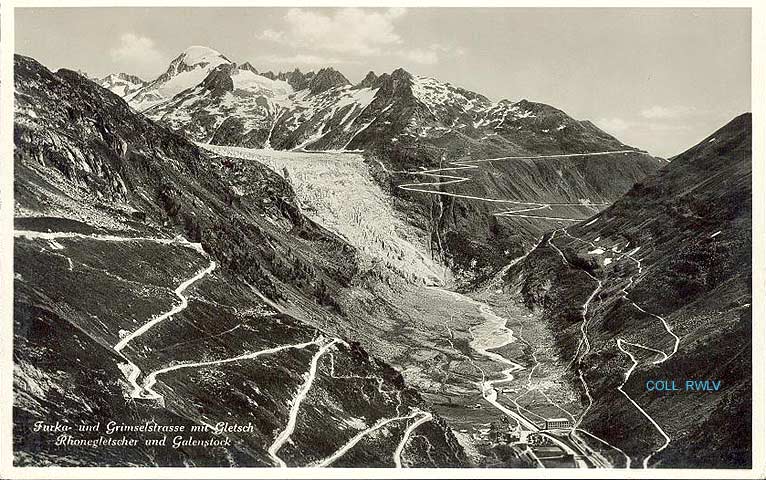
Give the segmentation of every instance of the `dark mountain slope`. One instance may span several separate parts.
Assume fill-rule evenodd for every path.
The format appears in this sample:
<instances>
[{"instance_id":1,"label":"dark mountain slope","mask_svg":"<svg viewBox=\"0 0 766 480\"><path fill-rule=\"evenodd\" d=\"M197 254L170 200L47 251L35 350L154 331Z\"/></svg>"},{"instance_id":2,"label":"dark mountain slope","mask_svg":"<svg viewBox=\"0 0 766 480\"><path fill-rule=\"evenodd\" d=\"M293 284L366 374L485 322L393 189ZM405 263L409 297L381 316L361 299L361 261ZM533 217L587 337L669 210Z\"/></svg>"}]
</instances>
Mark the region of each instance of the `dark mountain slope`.
<instances>
[{"instance_id":1,"label":"dark mountain slope","mask_svg":"<svg viewBox=\"0 0 766 480\"><path fill-rule=\"evenodd\" d=\"M15 322L14 361L16 462L20 464L125 465L238 465L243 466L304 465L325 459L355 435L386 417L392 421L371 435L401 439L406 426L425 415L421 399L389 365L370 357L346 335L336 299L356 272L354 249L304 216L295 205L290 185L261 165L248 165L249 186L237 189L231 179L241 167L236 160L208 155L180 136L135 113L122 99L70 70L53 73L29 57L15 57L16 112L15 121ZM177 424L188 426L222 422L253 423L252 433L230 435L233 444L212 449L139 447L126 454L124 448L56 447L46 433L29 434L34 421L53 423L62 417L73 421ZM413 465L458 465L464 462L463 452L440 420L424 433L434 447L430 457L409 450L407 461ZM366 460L393 466L393 450L383 450ZM306 391L307 408L294 410L300 391ZM287 432L289 418L295 418L294 431Z\"/></svg>"},{"instance_id":2,"label":"dark mountain slope","mask_svg":"<svg viewBox=\"0 0 766 480\"><path fill-rule=\"evenodd\" d=\"M407 157L396 157L391 167L382 157L370 154L368 164L378 180L395 198L403 200L398 206L409 213L409 219L425 219L420 226L431 234L433 248L454 270L464 273L466 280L481 280L530 250L546 231L575 223L606 207L636 183L665 163L640 152L629 152L601 155L559 156L537 158L533 156L519 158L503 157L495 161L472 161L471 157L451 162L443 160L421 174L403 167L408 161L426 158L435 153L423 147L407 152Z\"/></svg>"},{"instance_id":3,"label":"dark mountain slope","mask_svg":"<svg viewBox=\"0 0 766 480\"><path fill-rule=\"evenodd\" d=\"M563 358L573 358L572 381L583 388L576 372L581 372L594 402L581 425L631 455L635 468L644 464L662 467L742 467L750 465L751 353L751 114L743 114L632 188L621 200L588 221L553 233L523 262L507 271L507 291L520 293L531 307L543 308L557 334ZM686 380L720 381L719 391L683 391ZM646 381L673 380L682 391L668 392L648 391Z\"/></svg>"}]
</instances>

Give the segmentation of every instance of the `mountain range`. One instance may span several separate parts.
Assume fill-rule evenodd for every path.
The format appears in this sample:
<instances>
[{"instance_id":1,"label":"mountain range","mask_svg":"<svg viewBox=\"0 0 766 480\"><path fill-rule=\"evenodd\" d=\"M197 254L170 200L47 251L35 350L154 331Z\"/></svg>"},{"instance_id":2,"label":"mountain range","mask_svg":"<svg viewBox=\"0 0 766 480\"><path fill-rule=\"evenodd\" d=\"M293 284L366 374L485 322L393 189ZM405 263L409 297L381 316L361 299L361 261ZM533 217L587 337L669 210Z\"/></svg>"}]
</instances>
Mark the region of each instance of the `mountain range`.
<instances>
[{"instance_id":1,"label":"mountain range","mask_svg":"<svg viewBox=\"0 0 766 480\"><path fill-rule=\"evenodd\" d=\"M290 184L264 166L250 165L247 195L234 194L228 159L210 154L132 110L121 98L71 70L51 72L31 58L16 56L15 179L16 221L15 259L15 445L17 464L132 465L263 466L328 464L393 466L397 462L446 466L466 464L465 454L441 419L427 411L423 400L390 365L372 356L344 330L342 290L350 290L357 267L354 248L305 216L296 205ZM254 423L254 432L233 435L232 445L201 450L144 446L134 449L58 445L31 428L36 421L63 417L70 423L114 420L127 424L214 425L219 422ZM423 439L406 449L397 449L410 423L428 420ZM147 336L141 334L146 325L155 326ZM304 397L311 407L298 410Z\"/></svg>"},{"instance_id":2,"label":"mountain range","mask_svg":"<svg viewBox=\"0 0 766 480\"><path fill-rule=\"evenodd\" d=\"M249 63L236 64L222 54L208 47L193 46L178 55L163 74L148 83L122 73L116 76L131 84L119 93L138 111L200 142L260 148L320 150L349 150L400 147L426 143L462 151L516 153L557 153L579 149L584 152L598 148L616 150L630 148L587 121L576 121L553 107L524 100L492 102L484 96L431 78L414 75L402 69L378 75L371 71L355 86L341 73L329 67L304 74L299 69L286 73L260 72ZM113 89L115 75L110 75L99 81L102 86Z\"/></svg>"},{"instance_id":3,"label":"mountain range","mask_svg":"<svg viewBox=\"0 0 766 480\"><path fill-rule=\"evenodd\" d=\"M549 216L584 218L615 200L639 180L666 162L625 144L586 121L578 121L552 106L527 100L494 102L480 94L400 69L378 75L371 71L354 86L342 73L328 67L315 72L303 73L297 69L288 73L260 72L249 63L236 64L212 48L192 46L175 58L163 74L123 97L135 110L199 143L225 146L298 151L362 151L379 184L400 200L396 206L424 232L435 232L432 249L461 276L471 281L490 274L529 248L546 229L559 224L554 220L507 217L499 223L495 215L499 204L425 195L397 188L415 178L414 171L445 167L445 160L553 155L561 158L527 158L487 164L487 168L456 189L467 196L570 205L553 207ZM622 152L608 157L567 157L575 153ZM447 176L436 180L452 183ZM436 210L452 215L433 215Z\"/></svg>"}]
</instances>

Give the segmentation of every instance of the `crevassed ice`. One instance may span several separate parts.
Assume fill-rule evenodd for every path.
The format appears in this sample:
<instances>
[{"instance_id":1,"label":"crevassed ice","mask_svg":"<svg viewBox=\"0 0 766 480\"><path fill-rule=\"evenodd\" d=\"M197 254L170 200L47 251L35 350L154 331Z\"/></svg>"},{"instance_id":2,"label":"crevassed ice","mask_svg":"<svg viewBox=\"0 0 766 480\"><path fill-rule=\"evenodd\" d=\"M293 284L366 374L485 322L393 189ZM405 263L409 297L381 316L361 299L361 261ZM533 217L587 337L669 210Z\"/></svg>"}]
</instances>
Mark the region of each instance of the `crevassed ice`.
<instances>
[{"instance_id":1,"label":"crevassed ice","mask_svg":"<svg viewBox=\"0 0 766 480\"><path fill-rule=\"evenodd\" d=\"M204 148L219 154L258 162L280 174L286 169L297 198L308 217L347 240L360 254L363 266L382 265L411 281L432 285L443 285L447 283L449 273L447 269L431 257L427 247L429 239L398 216L386 195L372 178L360 155L335 153L305 153L285 151L274 151L200 144Z\"/></svg>"}]
</instances>

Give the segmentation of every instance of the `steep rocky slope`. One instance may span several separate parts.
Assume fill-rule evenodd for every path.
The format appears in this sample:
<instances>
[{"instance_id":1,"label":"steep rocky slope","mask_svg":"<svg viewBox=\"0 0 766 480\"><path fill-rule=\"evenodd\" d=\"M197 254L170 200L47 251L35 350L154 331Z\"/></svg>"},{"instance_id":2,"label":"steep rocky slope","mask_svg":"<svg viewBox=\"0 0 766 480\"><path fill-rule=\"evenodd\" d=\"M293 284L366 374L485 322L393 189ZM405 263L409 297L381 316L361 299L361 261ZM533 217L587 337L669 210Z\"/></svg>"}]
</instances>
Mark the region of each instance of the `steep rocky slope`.
<instances>
[{"instance_id":1,"label":"steep rocky slope","mask_svg":"<svg viewBox=\"0 0 766 480\"><path fill-rule=\"evenodd\" d=\"M557 344L563 358L572 358L571 379L591 406L578 424L611 443L610 456L631 458L633 467L741 467L750 465L751 445L751 194L751 115L744 113L635 186L615 204L583 223L553 231L525 260L507 271L505 292L521 295L529 306L542 310L557 335ZM719 387L706 391L686 391L686 381L715 381ZM672 380L680 391L652 391L646 381Z\"/></svg>"},{"instance_id":2,"label":"steep rocky slope","mask_svg":"<svg viewBox=\"0 0 766 480\"><path fill-rule=\"evenodd\" d=\"M237 160L211 155L133 111L121 98L70 70L53 73L29 57L15 57L15 262L14 417L16 463L26 465L227 465L250 466L332 464L394 466L456 466L466 463L462 449L440 418L431 414L417 391L407 386L398 372L365 352L349 333L338 298L349 289L357 268L353 247L304 216L295 205L291 186L264 166L249 165L246 189L236 180ZM225 422L253 424L252 432L231 434L232 445L215 448L140 446L134 449L55 446L49 433L31 431L35 421L53 423L65 417L69 421L175 424L187 427ZM187 57L176 63L177 71L192 73L202 64ZM141 94L147 99L168 86L156 81ZM415 425L426 423L417 443L410 438ZM382 445L378 450L359 452L366 441Z\"/></svg>"},{"instance_id":3,"label":"steep rocky slope","mask_svg":"<svg viewBox=\"0 0 766 480\"><path fill-rule=\"evenodd\" d=\"M377 157L369 164L391 195L403 200L404 210L412 212L409 217L420 220L421 228L431 233L432 249L467 283L484 280L530 250L547 231L576 223L603 209L639 181L665 163L641 153L629 151L590 155L565 154L500 157L493 161L465 159L452 162L443 161L438 167L413 171L396 169L402 161L389 168Z\"/></svg>"}]
</instances>

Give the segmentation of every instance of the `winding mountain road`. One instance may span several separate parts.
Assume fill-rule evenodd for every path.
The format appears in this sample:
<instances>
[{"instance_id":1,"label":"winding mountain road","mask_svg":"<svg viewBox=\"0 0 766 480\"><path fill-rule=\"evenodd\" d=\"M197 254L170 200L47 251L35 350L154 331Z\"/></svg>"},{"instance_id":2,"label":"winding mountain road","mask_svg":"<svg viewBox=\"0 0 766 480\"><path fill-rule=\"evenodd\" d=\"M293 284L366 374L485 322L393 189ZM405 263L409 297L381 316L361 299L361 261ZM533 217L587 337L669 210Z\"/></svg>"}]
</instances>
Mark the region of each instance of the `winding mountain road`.
<instances>
[{"instance_id":1,"label":"winding mountain road","mask_svg":"<svg viewBox=\"0 0 766 480\"><path fill-rule=\"evenodd\" d=\"M134 398L151 399L162 399L161 395L155 392L153 388L157 381L157 377L164 374L182 369L197 368L201 368L253 359L265 355L277 353L289 349L302 349L314 345L320 345L321 339L315 339L310 341L294 344L281 345L254 352L245 353L237 356L216 360L197 362L190 362L177 364L154 371L147 375L142 385L139 386L135 381L131 382L134 386Z\"/></svg>"},{"instance_id":2,"label":"winding mountain road","mask_svg":"<svg viewBox=\"0 0 766 480\"><path fill-rule=\"evenodd\" d=\"M320 348L313 357L304 382L291 402L288 421L267 451L277 466L286 467L285 462L278 456L278 452L289 439L295 428L301 406L313 384L316 377L320 358L331 348L342 340L335 338L328 340L320 337L310 341L272 347L257 351L215 360L179 363L150 372L139 384L142 369L121 352L126 346L148 332L155 325L180 313L188 307L188 297L184 294L187 289L211 273L216 267L216 263L211 260L209 265L181 283L174 291L180 302L167 311L153 318L134 331L122 338L113 348L127 363L127 368L123 371L130 386L130 397L134 399L157 400L164 403L164 397L154 390L158 377L178 370L209 367L254 359L261 356L291 349L301 349L315 345ZM208 257L201 244L189 242L181 237L171 239L147 237L126 237L114 235L85 234L73 232L43 232L23 230L16 230L13 236L33 240L47 240L56 250L65 248L56 241L60 239L80 239L113 242L148 242L192 248L206 258ZM378 428L397 419L410 418L421 415L417 422L407 430L394 455L397 466L401 465L401 452L413 430L418 426L432 418L430 413L418 411L406 417L397 417L381 423ZM346 444L346 449L336 453L336 459L357 442ZM271 307L281 311L277 305L261 296ZM371 429L359 435L357 441L364 437ZM382 389L382 378L380 380L378 389Z\"/></svg>"},{"instance_id":3,"label":"winding mountain road","mask_svg":"<svg viewBox=\"0 0 766 480\"><path fill-rule=\"evenodd\" d=\"M216 267L216 262L211 260L209 265L190 278L186 280L177 287L174 292L181 302L168 311L154 318L123 338L113 347L115 351L119 352L132 341L145 333L154 326L164 320L168 319L184 310L188 307L188 297L184 296L184 291L192 285L211 273Z\"/></svg>"},{"instance_id":4,"label":"winding mountain road","mask_svg":"<svg viewBox=\"0 0 766 480\"><path fill-rule=\"evenodd\" d=\"M310 467L326 467L330 466L350 450L368 435L386 426L391 423L402 420L408 420L424 414L431 415L426 412L415 409L409 415L386 418L379 419L375 424L364 430L358 433L332 454L324 459L311 464ZM400 463L396 466L401 466Z\"/></svg>"},{"instance_id":5,"label":"winding mountain road","mask_svg":"<svg viewBox=\"0 0 766 480\"><path fill-rule=\"evenodd\" d=\"M433 418L432 414L428 412L418 412L422 414L420 418L408 426L403 435L403 436L396 449L393 457L396 468L402 468L402 454L404 449L414 430L424 423L431 421Z\"/></svg>"},{"instance_id":6,"label":"winding mountain road","mask_svg":"<svg viewBox=\"0 0 766 480\"><path fill-rule=\"evenodd\" d=\"M623 346L627 344L623 340L618 338L617 343L618 349L627 355L631 359L632 363L631 367L626 371L623 382L617 388L633 405L654 427L662 436L664 440L663 444L643 459L642 464L644 469L650 468L648 464L652 457L666 448L670 444L671 439L658 423L626 392L623 388L630 378L634 370L639 364L639 362L632 353Z\"/></svg>"},{"instance_id":7,"label":"winding mountain road","mask_svg":"<svg viewBox=\"0 0 766 480\"><path fill-rule=\"evenodd\" d=\"M464 199L519 206L520 208L505 210L492 214L499 217L514 217L562 221L578 222L583 220L563 217L554 217L542 215L532 215L531 212L538 212L544 210L550 210L552 206L567 206L586 207L607 206L609 203L565 203L526 201L487 198L442 191L431 188L458 184L470 181L474 177L441 173L445 172L457 172L480 169L479 164L484 163L508 160L575 157L588 156L599 156L619 154L634 153L634 150L619 150L615 151L609 151L585 153L529 156L511 156L473 160L459 160L448 163L454 166L418 171L394 172L412 175L418 175L437 179L437 181L400 184L398 188L409 191Z\"/></svg>"},{"instance_id":8,"label":"winding mountain road","mask_svg":"<svg viewBox=\"0 0 766 480\"><path fill-rule=\"evenodd\" d=\"M297 417L301 406L311 388L316 376L320 358L332 347L340 340L334 339L322 345L313 357L304 383L300 388L296 396L292 401L287 425L277 436L273 444L269 447L268 452L271 457L278 466L283 467L287 466L285 462L277 455L279 451L291 436L295 428L297 421Z\"/></svg>"},{"instance_id":9,"label":"winding mountain road","mask_svg":"<svg viewBox=\"0 0 766 480\"><path fill-rule=\"evenodd\" d=\"M629 348L637 348L649 352L651 356L657 358L650 363L657 365L665 362L677 353L680 343L680 338L672 330L666 319L658 315L648 312L628 298L628 290L636 284L635 275L631 275L626 285L622 287L620 291L624 299L637 310L644 314L649 315L659 320L668 334L673 337L673 349L669 354L662 349L651 347L635 342L629 342L621 338L616 339L617 348L631 359L632 364L625 374L622 382L617 388L642 415L647 419L663 438L663 443L642 459L642 465L644 469L649 468L649 463L652 457L665 449L671 443L671 438L657 422L623 389L640 362ZM581 364L582 360L590 351L590 344L587 338L586 321L587 306L595 295L592 293L585 305L581 328L583 336L574 360ZM594 243L571 235L564 227L553 232L547 243L556 250L566 264L573 268L559 248L554 245L552 241L557 231L561 231L571 239L593 247L595 251L604 250ZM574 435L588 410L592 405L592 398L581 369L578 365L578 373L589 401L589 405L573 427L571 435ZM636 264L639 276L643 271L642 261L634 256L639 250L640 246L626 253L618 252L617 260L628 259ZM626 468L630 468L631 458L620 449L600 438L588 433L589 435L619 452L626 457ZM587 275L598 282L598 290L602 289L603 283L585 270ZM581 355L581 348L585 344L585 350Z\"/></svg>"}]
</instances>

